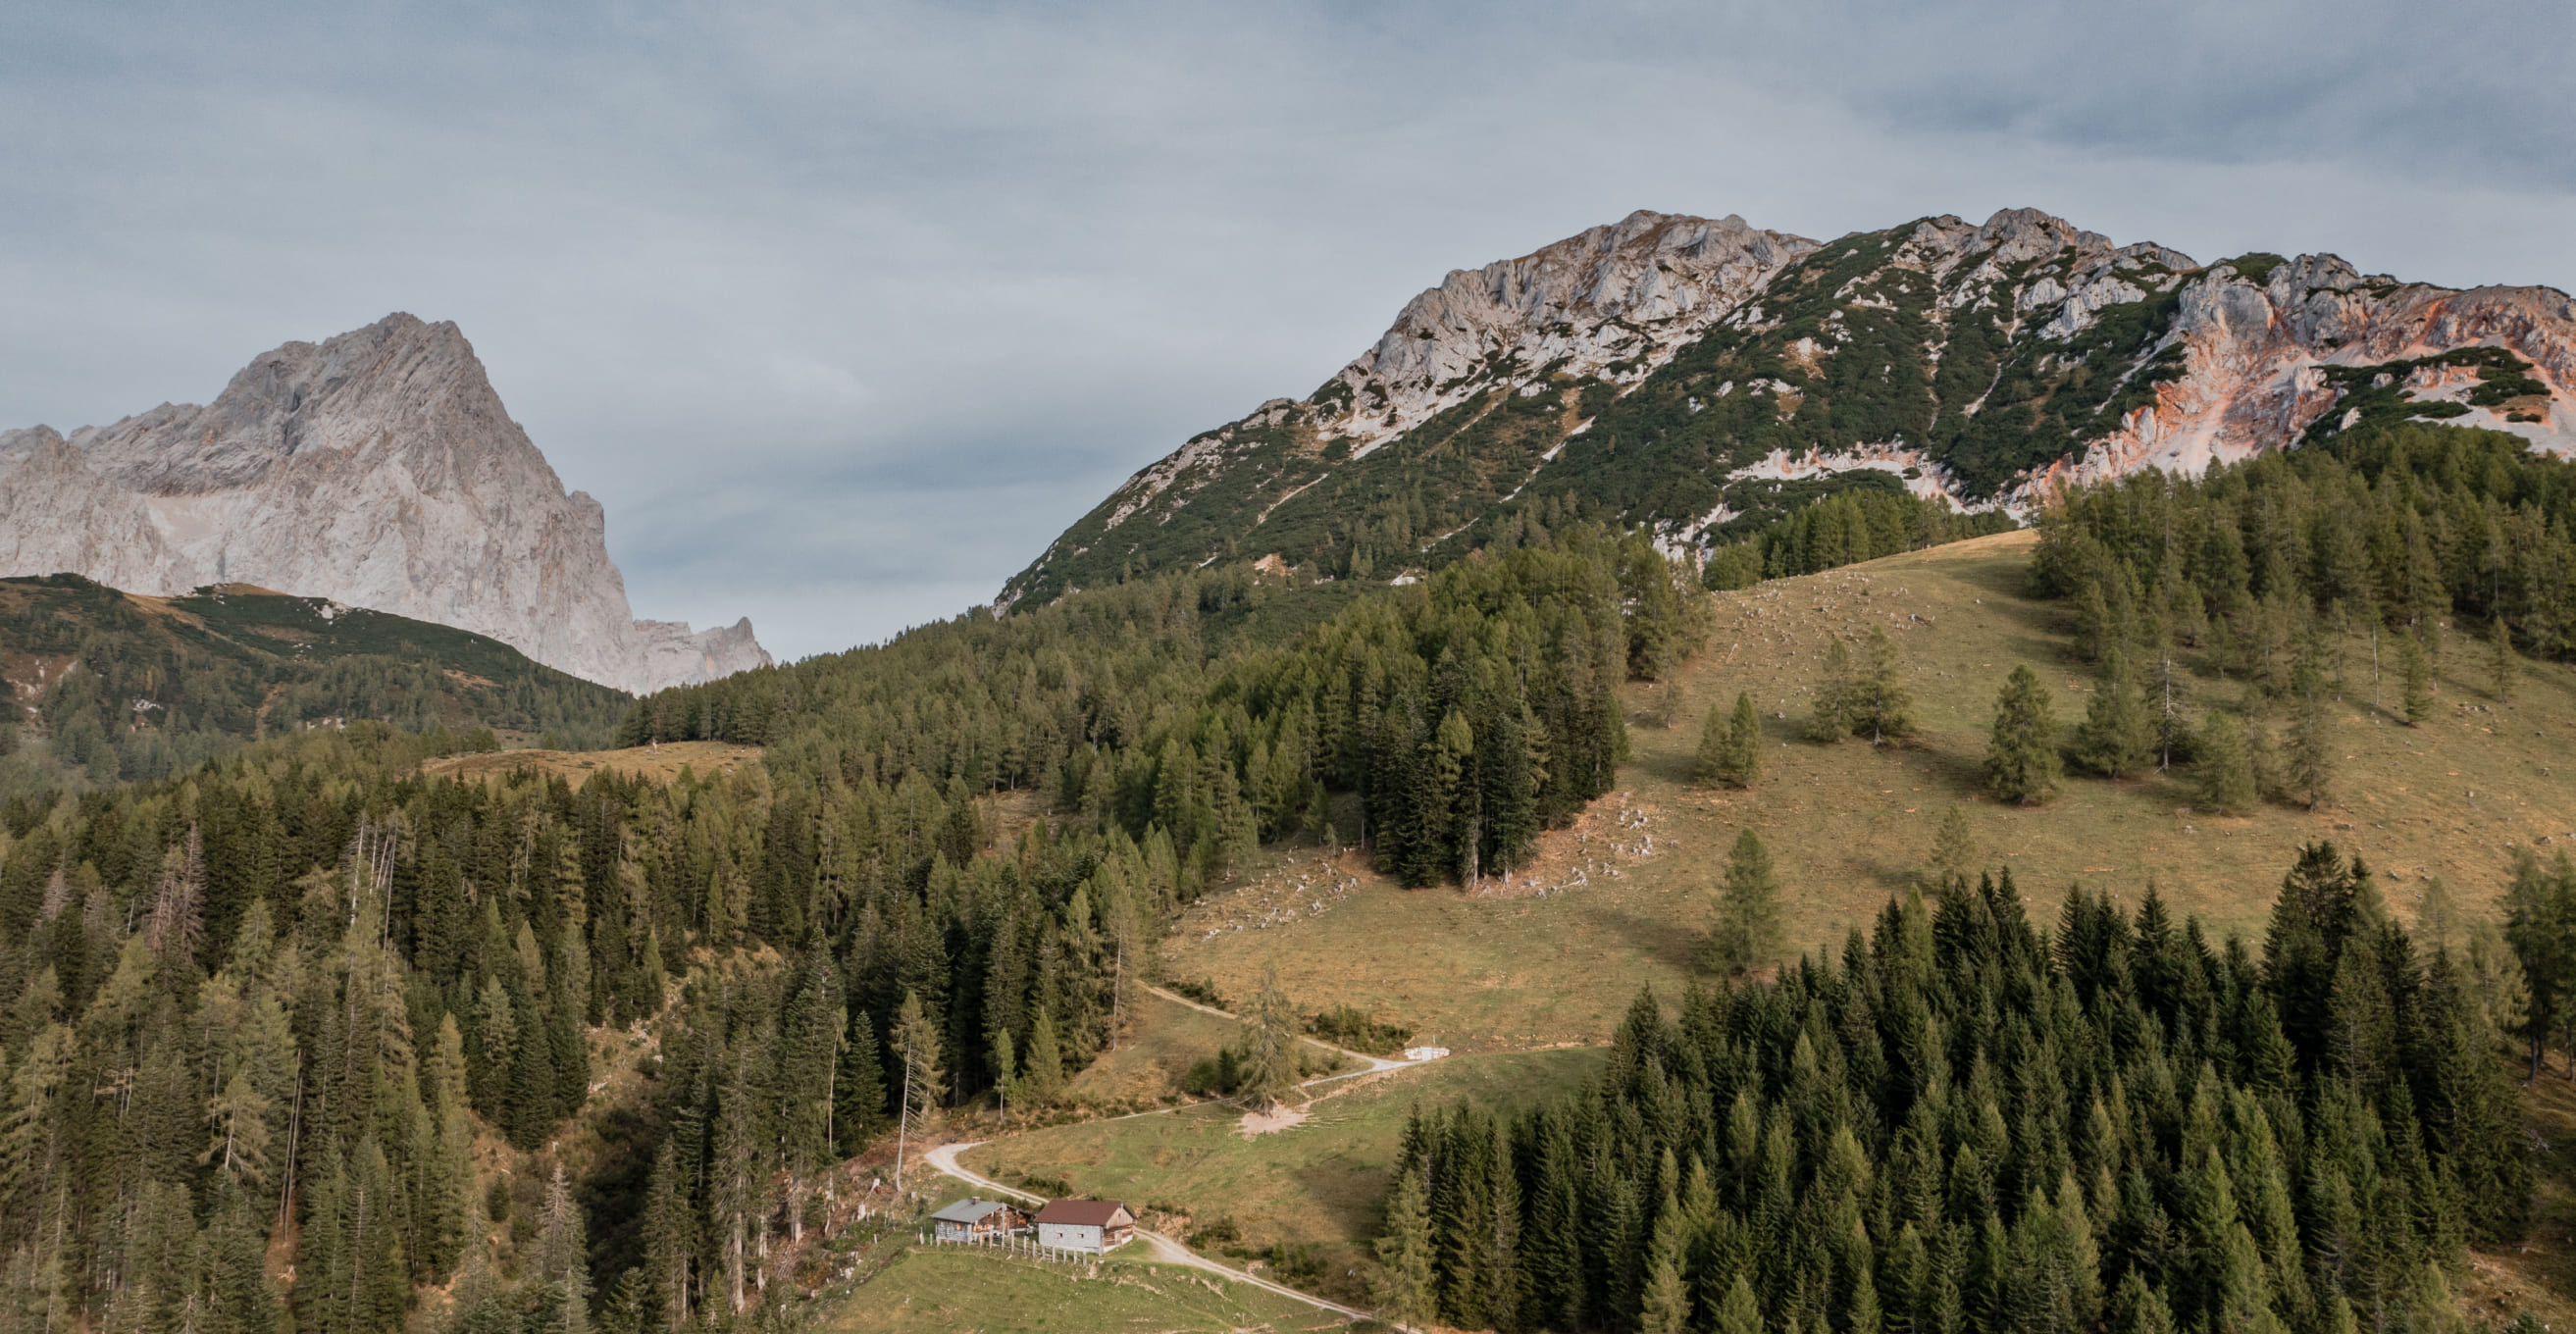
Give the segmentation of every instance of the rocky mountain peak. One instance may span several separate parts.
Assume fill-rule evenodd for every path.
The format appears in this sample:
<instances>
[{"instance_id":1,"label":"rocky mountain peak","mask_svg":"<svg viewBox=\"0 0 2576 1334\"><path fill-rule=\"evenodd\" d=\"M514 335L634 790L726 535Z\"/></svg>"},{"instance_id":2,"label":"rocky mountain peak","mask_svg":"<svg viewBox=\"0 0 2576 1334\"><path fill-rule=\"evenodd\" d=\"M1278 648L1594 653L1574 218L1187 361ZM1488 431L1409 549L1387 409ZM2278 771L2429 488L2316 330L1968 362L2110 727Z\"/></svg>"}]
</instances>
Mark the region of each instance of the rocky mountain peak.
<instances>
[{"instance_id":1,"label":"rocky mountain peak","mask_svg":"<svg viewBox=\"0 0 2576 1334\"><path fill-rule=\"evenodd\" d=\"M209 583L244 582L483 632L570 674L637 692L768 664L747 624L700 633L680 624L631 617L621 576L605 551L605 511L586 493L570 492L505 408L461 329L399 313L319 343L289 342L254 359L206 406L165 403L139 415L62 436L45 427L0 434L0 574L76 573L134 592L175 595Z\"/></svg>"},{"instance_id":2,"label":"rocky mountain peak","mask_svg":"<svg viewBox=\"0 0 2576 1334\"><path fill-rule=\"evenodd\" d=\"M1003 588L1002 607L1097 581L1236 558L1322 578L1393 578L1443 563L1516 521L1570 513L1653 525L1673 550L1727 541L1835 489L1894 486L1959 506L2032 511L2058 482L2154 467L2191 471L2347 429L2372 414L2510 431L2539 448L2576 453L2576 310L2565 293L2530 287L2441 288L2361 274L2335 255L2248 255L2208 265L2153 241L2123 244L2036 208L2009 208L1976 223L1945 214L1821 243L1743 222L1640 211L1515 258L1453 272L1405 305L1382 338L1304 401L1272 401L1139 471Z\"/></svg>"},{"instance_id":3,"label":"rocky mountain peak","mask_svg":"<svg viewBox=\"0 0 2576 1334\"><path fill-rule=\"evenodd\" d=\"M1525 384L1554 375L1589 376L1619 362L1624 372L1643 375L1681 342L1756 291L1785 264L1816 247L1806 238L1752 228L1738 215L1718 220L1637 210L1617 223L1598 226L1520 257L1452 273L1407 303L1383 337L1307 400L1316 427L1328 438L1350 440L1362 453L1497 383Z\"/></svg>"}]
</instances>

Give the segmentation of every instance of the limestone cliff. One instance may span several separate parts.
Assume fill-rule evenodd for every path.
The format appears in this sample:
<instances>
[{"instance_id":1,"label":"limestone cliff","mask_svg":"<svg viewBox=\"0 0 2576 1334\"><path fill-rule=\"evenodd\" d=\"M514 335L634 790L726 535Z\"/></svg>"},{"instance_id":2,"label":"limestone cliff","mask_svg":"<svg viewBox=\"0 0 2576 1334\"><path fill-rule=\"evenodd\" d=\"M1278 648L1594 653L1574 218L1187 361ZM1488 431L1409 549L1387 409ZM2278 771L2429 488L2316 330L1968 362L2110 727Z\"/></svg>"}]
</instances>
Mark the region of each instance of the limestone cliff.
<instances>
[{"instance_id":1,"label":"limestone cliff","mask_svg":"<svg viewBox=\"0 0 2576 1334\"><path fill-rule=\"evenodd\" d=\"M131 592L174 595L215 583L245 583L479 631L570 674L638 693L768 664L747 623L694 634L685 624L633 619L619 572L606 553L604 511L589 494L570 492L505 409L458 327L398 314L319 344L289 343L252 361L208 406L166 404L116 423L61 435L46 427L0 432L0 575L76 573Z\"/></svg>"}]
</instances>

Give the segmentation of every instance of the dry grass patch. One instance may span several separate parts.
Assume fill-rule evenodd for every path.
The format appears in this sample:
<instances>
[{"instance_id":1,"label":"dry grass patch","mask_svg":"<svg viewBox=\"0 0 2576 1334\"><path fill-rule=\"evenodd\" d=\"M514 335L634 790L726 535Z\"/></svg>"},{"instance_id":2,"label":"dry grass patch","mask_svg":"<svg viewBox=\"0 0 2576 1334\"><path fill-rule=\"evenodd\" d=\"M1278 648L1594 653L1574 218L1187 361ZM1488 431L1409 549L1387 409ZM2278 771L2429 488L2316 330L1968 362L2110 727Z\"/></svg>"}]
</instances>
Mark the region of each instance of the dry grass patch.
<instances>
[{"instance_id":1,"label":"dry grass patch","mask_svg":"<svg viewBox=\"0 0 2576 1334\"><path fill-rule=\"evenodd\" d=\"M576 788L594 773L615 772L629 777L640 776L662 783L671 782L685 766L702 778L759 763L761 748L713 741L691 741L605 751L571 752L541 749L519 749L452 755L423 762L425 776L490 779L530 767L547 776L561 776Z\"/></svg>"}]
</instances>

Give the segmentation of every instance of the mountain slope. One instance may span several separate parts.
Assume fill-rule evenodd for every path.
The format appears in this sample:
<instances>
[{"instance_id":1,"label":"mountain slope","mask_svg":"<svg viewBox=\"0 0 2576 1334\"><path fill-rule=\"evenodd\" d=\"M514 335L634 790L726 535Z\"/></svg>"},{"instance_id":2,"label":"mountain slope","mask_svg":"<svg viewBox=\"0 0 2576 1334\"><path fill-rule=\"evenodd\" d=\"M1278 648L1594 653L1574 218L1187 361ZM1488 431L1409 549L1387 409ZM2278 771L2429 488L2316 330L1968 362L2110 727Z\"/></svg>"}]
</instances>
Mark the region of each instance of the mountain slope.
<instances>
[{"instance_id":1,"label":"mountain slope","mask_svg":"<svg viewBox=\"0 0 2576 1334\"><path fill-rule=\"evenodd\" d=\"M2336 256L2251 256L2207 266L2152 242L2124 246L2035 210L2004 210L1980 226L1944 216L1822 243L1723 221L1642 212L1529 255L1450 277L1409 304L1381 342L1303 401L1274 400L1139 472L1003 588L1002 607L1151 571L1271 555L1316 577L1381 579L1455 557L1506 524L1576 515L1655 524L1669 544L1710 544L1779 514L1790 498L1845 485L1899 485L1968 506L2026 508L2046 485L2155 467L2195 470L2379 415L2439 416L2518 433L2544 449L2576 449L2576 302L2550 288L2447 289L2359 274Z\"/></svg>"},{"instance_id":2,"label":"mountain slope","mask_svg":"<svg viewBox=\"0 0 2576 1334\"><path fill-rule=\"evenodd\" d=\"M494 639L432 623L239 585L214 586L179 598L140 597L69 574L0 580L0 684L10 692L12 721L48 741L55 761L85 766L97 777L151 778L235 742L302 728L371 718L414 729L477 727L555 736L566 745L603 745L631 699L624 694L541 665Z\"/></svg>"},{"instance_id":3,"label":"mountain slope","mask_svg":"<svg viewBox=\"0 0 2576 1334\"><path fill-rule=\"evenodd\" d=\"M486 633L568 673L633 691L705 679L768 662L746 622L694 635L684 623L634 620L604 543L605 513L587 493L569 492L504 407L458 327L398 314L319 344L289 343L256 359L207 407L164 404L140 415L62 435L47 427L0 432L0 574L76 573L124 589L165 596L234 580Z\"/></svg>"}]
</instances>

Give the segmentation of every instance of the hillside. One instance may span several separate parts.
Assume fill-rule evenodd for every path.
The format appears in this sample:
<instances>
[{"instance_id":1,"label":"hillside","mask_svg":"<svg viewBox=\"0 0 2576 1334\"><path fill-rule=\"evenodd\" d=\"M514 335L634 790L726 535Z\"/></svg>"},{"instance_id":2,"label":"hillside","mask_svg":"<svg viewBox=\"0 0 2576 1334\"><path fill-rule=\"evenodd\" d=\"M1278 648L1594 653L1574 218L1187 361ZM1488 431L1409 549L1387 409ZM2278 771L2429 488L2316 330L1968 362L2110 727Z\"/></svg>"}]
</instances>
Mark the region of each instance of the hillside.
<instances>
[{"instance_id":1,"label":"hillside","mask_svg":"<svg viewBox=\"0 0 2576 1334\"><path fill-rule=\"evenodd\" d=\"M1839 947L1844 930L1920 879L1940 821L1953 804L1964 810L1985 866L2006 867L2042 915L2078 881L2134 901L2151 880L2177 913L2197 914L2215 930L2258 931L2281 872L2307 840L2331 839L2377 868L2392 906L2408 914L2428 879L2438 876L2465 907L2485 912L2504 891L2516 846L2548 850L2576 843L2576 783L2555 772L2576 740L2576 679L2564 667L2524 662L2516 698L2498 704L2466 652L2447 658L2432 721L2410 728L2397 716L2393 652L2375 709L2367 640L2348 638L2333 720L2345 795L2314 811L2274 800L2241 817L2200 814L2187 768L2125 781L2070 776L2057 801L2029 809L1995 800L1980 774L1998 689L2015 663L2039 667L2062 725L2082 720L2095 672L2075 659L2066 605L2028 596L2032 532L1978 539L1719 595L1708 646L1666 685L1634 684L1626 692L1631 755L1612 791L1567 829L1545 834L1534 862L1506 883L1403 893L1359 856L1283 849L1277 866L1190 909L1169 946L1174 976L1211 978L1222 995L1246 995L1273 963L1292 999L1358 1004L1459 1051L1601 1042L1640 983L1673 994L1704 972L1696 959L1727 845L1748 826L1765 838L1783 884L1790 948ZM1923 735L1901 746L1812 743L1805 729L1828 637L1862 634L1885 627L1907 661ZM1741 691L1757 700L1764 730L1763 778L1745 792L1690 781L1702 714ZM2195 707L2234 705L2242 686L2194 674ZM1358 887L1319 895L1324 859Z\"/></svg>"},{"instance_id":2,"label":"hillside","mask_svg":"<svg viewBox=\"0 0 2576 1334\"><path fill-rule=\"evenodd\" d=\"M1726 845L1745 827L1766 839L1783 885L1789 950L1841 957L1845 934L1926 881L1936 827L1954 804L1966 814L1979 865L2010 872L2033 922L2051 926L2069 888L2081 884L2133 907L2152 885L2176 918L2197 917L2214 945L2230 933L2260 941L2283 875L2310 841L2327 840L2367 861L2400 918L2419 918L2427 885L2442 879L2463 918L2494 920L2519 847L2548 852L2576 841L2576 787L2553 773L2576 734L2576 680L2561 666L2523 662L2509 701L2496 701L2482 660L2463 652L2446 659L2430 720L2405 726L2392 683L2374 708L2367 638L2348 639L2332 718L2344 797L2313 812L2275 800L2239 817L2198 811L2188 769L2123 781L2071 776L2057 801L2032 809L1995 801L1979 773L1998 684L2015 662L2039 666L2064 724L2080 720L2097 685L2078 654L2068 603L2030 595L2034 533L2018 531L1720 595L1705 649L1664 682L1626 689L1631 754L1611 792L1566 829L1544 835L1533 861L1506 881L1408 891L1356 851L1277 846L1255 873L1184 911L1165 945L1165 971L1240 1003L1273 974L1298 1012L1351 1004L1457 1053L1442 1062L1315 1093L1305 1120L1273 1135L1245 1136L1237 1108L1200 1104L1167 1116L1084 1122L1010 1135L967 1155L979 1172L1061 1175L1077 1190L1151 1200L1177 1231L1233 1223L1233 1252L1308 1263L1317 1291L1359 1296L1345 1269L1365 1265L1409 1108L1439 1108L1456 1099L1503 1112L1579 1091L1598 1064L1594 1049L1610 1040L1641 986L1671 1001L1716 981L1701 959ZM1903 746L1813 742L1805 726L1828 636L1857 637L1875 626L1900 642L1923 733ZM2540 1239L2478 1253L2459 1282L2485 1315L2570 1310L2565 1192L2552 1175ZM1690 780L1700 714L1743 691L1761 702L1764 776L1748 791L1713 789ZM1141 1009L1134 1049L1156 1052L1175 1095L1179 1063L1235 1038L1205 1031L1206 1018L1168 1006ZM2241 686L2195 673L2195 708L2233 706ZM2526 1111L2555 1138L2567 1115L2553 1082ZM1131 1078L1075 1090L1129 1100L1156 1090ZM2445 929L2417 920L2426 950Z\"/></svg>"},{"instance_id":3,"label":"hillside","mask_svg":"<svg viewBox=\"0 0 2576 1334\"><path fill-rule=\"evenodd\" d=\"M29 757L84 770L97 781L159 777L228 747L269 735L363 719L385 721L411 731L487 729L579 747L603 744L630 701L624 693L542 666L492 638L428 622L240 585L221 585L172 598L133 595L67 574L0 580L0 674L15 702L15 732Z\"/></svg>"},{"instance_id":4,"label":"hillside","mask_svg":"<svg viewBox=\"0 0 2576 1334\"><path fill-rule=\"evenodd\" d=\"M2155 243L2122 245L2035 210L2004 210L1980 225L1941 216L1821 243L1725 221L1641 212L1519 258L1457 273L1408 304L1379 344L1303 400L1275 399L1137 473L1003 588L1007 608L1152 572L1274 557L1306 578L1382 580L1446 563L1520 525L1588 519L1652 526L1670 547L1720 544L1816 495L1853 486L1907 489L1973 506L2027 507L2046 483L2123 475L2148 465L2190 471L2373 419L2413 415L2506 430L2553 451L2576 447L2576 302L2545 288L2446 289L2359 273L2337 257L2252 255L2206 264Z\"/></svg>"}]
</instances>

